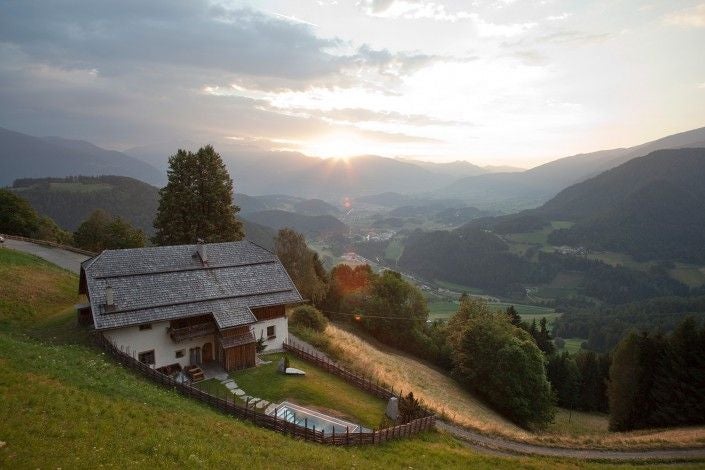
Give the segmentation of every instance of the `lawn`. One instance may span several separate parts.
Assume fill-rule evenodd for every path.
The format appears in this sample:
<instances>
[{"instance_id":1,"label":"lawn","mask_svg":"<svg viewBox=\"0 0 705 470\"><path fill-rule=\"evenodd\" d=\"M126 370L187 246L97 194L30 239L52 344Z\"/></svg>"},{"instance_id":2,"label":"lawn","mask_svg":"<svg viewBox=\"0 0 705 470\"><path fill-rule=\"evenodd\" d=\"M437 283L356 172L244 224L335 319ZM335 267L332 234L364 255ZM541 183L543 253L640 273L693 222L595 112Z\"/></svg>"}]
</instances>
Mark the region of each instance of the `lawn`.
<instances>
[{"instance_id":1,"label":"lawn","mask_svg":"<svg viewBox=\"0 0 705 470\"><path fill-rule=\"evenodd\" d=\"M249 395L265 399L277 404L284 400L325 411L331 414L362 425L369 428L375 428L380 426L387 402L375 397L326 372L310 363L289 355L290 366L306 371L305 377L283 375L277 371L277 364L283 354L270 354L262 357L272 363L254 368L235 372L231 374L236 383Z\"/></svg>"}]
</instances>

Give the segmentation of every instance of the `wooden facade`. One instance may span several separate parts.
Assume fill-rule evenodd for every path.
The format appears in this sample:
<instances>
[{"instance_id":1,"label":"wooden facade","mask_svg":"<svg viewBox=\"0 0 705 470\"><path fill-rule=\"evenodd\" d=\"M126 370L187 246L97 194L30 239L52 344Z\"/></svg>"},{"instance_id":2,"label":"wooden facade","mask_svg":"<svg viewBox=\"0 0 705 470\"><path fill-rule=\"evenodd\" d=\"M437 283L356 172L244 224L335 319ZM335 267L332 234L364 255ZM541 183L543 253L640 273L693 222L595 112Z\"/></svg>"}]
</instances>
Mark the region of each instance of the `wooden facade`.
<instances>
[{"instance_id":1,"label":"wooden facade","mask_svg":"<svg viewBox=\"0 0 705 470\"><path fill-rule=\"evenodd\" d=\"M269 320L271 319L285 316L285 305L276 305L267 307L255 308L251 309L257 320L258 321Z\"/></svg>"},{"instance_id":2,"label":"wooden facade","mask_svg":"<svg viewBox=\"0 0 705 470\"><path fill-rule=\"evenodd\" d=\"M256 366L256 342L247 343L228 347L229 340L249 334L249 326L242 326L220 331L220 334L216 336L215 340L216 344L217 358L220 363L227 371L243 369Z\"/></svg>"}]
</instances>

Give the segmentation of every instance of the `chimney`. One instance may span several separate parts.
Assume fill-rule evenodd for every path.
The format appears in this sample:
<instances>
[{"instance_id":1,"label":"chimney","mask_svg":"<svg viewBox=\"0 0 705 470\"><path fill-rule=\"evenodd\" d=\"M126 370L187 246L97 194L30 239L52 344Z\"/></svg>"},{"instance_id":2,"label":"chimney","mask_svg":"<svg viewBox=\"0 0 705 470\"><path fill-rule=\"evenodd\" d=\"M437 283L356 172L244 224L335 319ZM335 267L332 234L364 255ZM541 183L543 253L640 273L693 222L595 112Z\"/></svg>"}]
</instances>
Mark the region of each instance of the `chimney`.
<instances>
[{"instance_id":1,"label":"chimney","mask_svg":"<svg viewBox=\"0 0 705 470\"><path fill-rule=\"evenodd\" d=\"M207 249L206 244L205 244L203 239L199 238L197 241L197 251L200 258L203 264L208 264Z\"/></svg>"},{"instance_id":2,"label":"chimney","mask_svg":"<svg viewBox=\"0 0 705 470\"><path fill-rule=\"evenodd\" d=\"M109 309L110 308L114 307L114 293L113 288L109 285L108 285L105 290L106 300L106 305Z\"/></svg>"}]
</instances>

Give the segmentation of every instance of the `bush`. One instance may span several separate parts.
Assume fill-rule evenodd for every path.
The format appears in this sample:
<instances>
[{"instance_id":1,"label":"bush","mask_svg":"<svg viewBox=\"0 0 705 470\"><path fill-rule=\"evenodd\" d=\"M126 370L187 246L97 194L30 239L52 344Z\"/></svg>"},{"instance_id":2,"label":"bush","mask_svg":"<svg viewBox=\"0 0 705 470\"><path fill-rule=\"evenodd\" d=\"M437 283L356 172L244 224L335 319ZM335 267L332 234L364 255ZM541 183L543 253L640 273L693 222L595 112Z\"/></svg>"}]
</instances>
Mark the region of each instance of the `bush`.
<instances>
[{"instance_id":1,"label":"bush","mask_svg":"<svg viewBox=\"0 0 705 470\"><path fill-rule=\"evenodd\" d=\"M302 306L295 308L291 315L290 320L293 325L309 328L318 332L323 332L327 326L328 321L320 311L311 306Z\"/></svg>"},{"instance_id":2,"label":"bush","mask_svg":"<svg viewBox=\"0 0 705 470\"><path fill-rule=\"evenodd\" d=\"M565 346L565 341L563 338L559 337L555 337L554 340L554 344L557 350L558 349L563 349Z\"/></svg>"}]
</instances>

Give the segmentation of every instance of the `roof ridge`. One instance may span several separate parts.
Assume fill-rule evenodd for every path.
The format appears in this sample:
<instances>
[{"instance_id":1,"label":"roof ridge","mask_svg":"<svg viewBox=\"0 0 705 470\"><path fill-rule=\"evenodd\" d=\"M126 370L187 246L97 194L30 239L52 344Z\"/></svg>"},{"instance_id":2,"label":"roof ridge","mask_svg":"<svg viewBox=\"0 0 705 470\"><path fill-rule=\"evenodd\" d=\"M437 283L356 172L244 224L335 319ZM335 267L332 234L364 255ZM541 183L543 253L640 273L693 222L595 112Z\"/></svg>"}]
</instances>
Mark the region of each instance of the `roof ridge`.
<instances>
[{"instance_id":1,"label":"roof ridge","mask_svg":"<svg viewBox=\"0 0 705 470\"><path fill-rule=\"evenodd\" d=\"M100 313L101 316L106 315L112 316L114 314L125 313L142 310L156 308L160 308L188 304L193 304L213 301L256 296L270 294L289 292L293 289L276 289L274 290L262 291L258 292L243 294L220 296L194 300L188 300L158 304L140 306L119 310L104 311Z\"/></svg>"},{"instance_id":2,"label":"roof ridge","mask_svg":"<svg viewBox=\"0 0 705 470\"><path fill-rule=\"evenodd\" d=\"M120 273L106 274L94 276L94 279L104 279L122 277L129 277L150 275L159 274L164 274L182 272L207 270L231 268L277 263L276 259L236 264L208 265L191 266L180 268L173 268L161 270L147 271L140 272Z\"/></svg>"}]
</instances>

